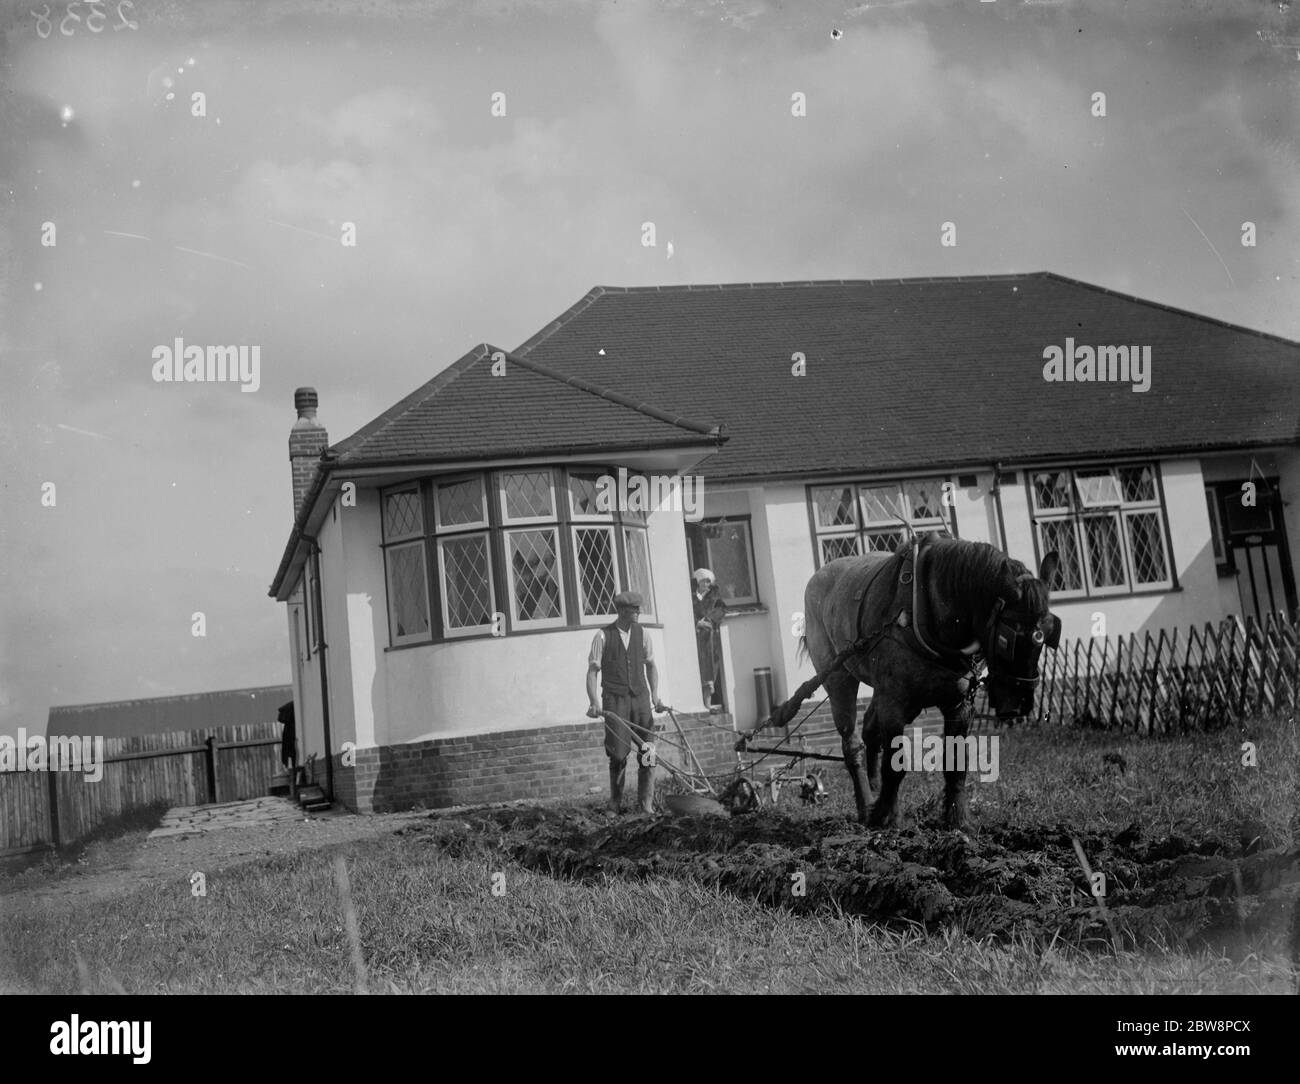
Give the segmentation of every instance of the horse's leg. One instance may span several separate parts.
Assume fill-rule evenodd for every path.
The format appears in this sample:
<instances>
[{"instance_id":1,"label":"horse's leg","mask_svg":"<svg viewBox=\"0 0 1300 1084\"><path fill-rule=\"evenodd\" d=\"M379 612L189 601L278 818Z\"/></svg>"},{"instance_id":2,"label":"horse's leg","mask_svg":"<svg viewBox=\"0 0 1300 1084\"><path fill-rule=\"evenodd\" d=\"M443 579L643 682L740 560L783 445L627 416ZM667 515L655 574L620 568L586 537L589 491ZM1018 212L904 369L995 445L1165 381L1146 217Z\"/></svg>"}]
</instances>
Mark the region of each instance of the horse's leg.
<instances>
[{"instance_id":1,"label":"horse's leg","mask_svg":"<svg viewBox=\"0 0 1300 1084\"><path fill-rule=\"evenodd\" d=\"M864 712L862 723L862 732L865 746L867 771L869 784L873 792L879 793L881 786L880 766L881 756L881 741L878 718L875 712L874 696L868 707Z\"/></svg>"},{"instance_id":2,"label":"horse's leg","mask_svg":"<svg viewBox=\"0 0 1300 1084\"><path fill-rule=\"evenodd\" d=\"M903 707L887 697L873 697L872 707L875 714L875 725L872 730L878 735L876 747L881 753L881 786L868 823L870 827L895 827L897 823L897 794L905 773L902 769L895 767L895 750L901 741L906 724L910 721Z\"/></svg>"},{"instance_id":3,"label":"horse's leg","mask_svg":"<svg viewBox=\"0 0 1300 1084\"><path fill-rule=\"evenodd\" d=\"M840 671L829 676L825 683L836 728L840 734L845 765L852 781L859 822L867 824L868 806L872 800L872 792L864 766L864 745L856 733L856 697L859 681L846 672Z\"/></svg>"},{"instance_id":4,"label":"horse's leg","mask_svg":"<svg viewBox=\"0 0 1300 1084\"><path fill-rule=\"evenodd\" d=\"M958 702L943 709L944 720L945 752L944 774L945 778L944 809L944 826L951 829L963 828L967 817L966 766L973 762L973 750L967 749L963 751L962 769L957 771L955 765L949 763L948 752L955 744L948 741L948 737L958 737L966 745L965 739L969 728L971 714L969 701L964 697Z\"/></svg>"}]
</instances>

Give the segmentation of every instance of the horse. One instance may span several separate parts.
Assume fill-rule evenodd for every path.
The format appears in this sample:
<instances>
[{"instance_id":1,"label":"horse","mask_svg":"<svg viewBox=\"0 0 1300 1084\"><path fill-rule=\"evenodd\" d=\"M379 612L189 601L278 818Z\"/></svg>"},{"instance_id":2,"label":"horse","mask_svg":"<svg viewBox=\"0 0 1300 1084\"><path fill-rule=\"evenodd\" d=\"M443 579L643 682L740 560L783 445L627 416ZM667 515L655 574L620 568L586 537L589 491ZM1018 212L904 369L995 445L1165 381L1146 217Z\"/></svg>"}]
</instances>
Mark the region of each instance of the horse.
<instances>
[{"instance_id":1,"label":"horse","mask_svg":"<svg viewBox=\"0 0 1300 1084\"><path fill-rule=\"evenodd\" d=\"M904 774L891 754L906 727L928 706L943 712L945 750L952 750L968 731L979 658L987 665L989 698L1000 722L1031 712L1041 651L1059 643L1060 619L1048 611L1049 585L1058 568L1058 553L1045 555L1037 578L1023 565L989 544L927 536L894 554L877 553L828 561L811 577L805 589L804 632L800 641L819 673L773 714L772 723L785 723L817 684L825 684L854 792L859 822L869 827L897 826L897 796ZM963 828L967 817L965 769L959 770L945 757L944 825ZM858 683L870 684L874 694L862 718L862 741L854 734Z\"/></svg>"}]
</instances>

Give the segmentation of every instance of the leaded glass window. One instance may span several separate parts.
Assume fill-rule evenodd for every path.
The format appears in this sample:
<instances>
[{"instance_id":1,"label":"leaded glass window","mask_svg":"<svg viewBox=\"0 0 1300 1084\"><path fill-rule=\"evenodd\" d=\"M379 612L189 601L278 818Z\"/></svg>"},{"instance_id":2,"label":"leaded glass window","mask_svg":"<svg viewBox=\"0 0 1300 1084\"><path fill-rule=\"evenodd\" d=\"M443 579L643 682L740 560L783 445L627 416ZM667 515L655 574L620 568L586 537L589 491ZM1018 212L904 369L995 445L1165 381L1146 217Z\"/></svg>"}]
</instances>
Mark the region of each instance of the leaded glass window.
<instances>
[{"instance_id":1,"label":"leaded glass window","mask_svg":"<svg viewBox=\"0 0 1300 1084\"><path fill-rule=\"evenodd\" d=\"M1092 596L1120 594L1138 590L1173 586L1172 566L1166 540L1165 510L1161 501L1156 463L1028 472L1040 553L1057 550L1061 562L1051 588L1056 593Z\"/></svg>"},{"instance_id":2,"label":"leaded glass window","mask_svg":"<svg viewBox=\"0 0 1300 1084\"><path fill-rule=\"evenodd\" d=\"M488 534L480 533L438 539L444 627L448 635L473 631L490 630L493 624L493 587Z\"/></svg>"},{"instance_id":3,"label":"leaded glass window","mask_svg":"<svg viewBox=\"0 0 1300 1084\"><path fill-rule=\"evenodd\" d=\"M556 518L551 469L502 472L500 476L501 497L504 521L511 522Z\"/></svg>"},{"instance_id":4,"label":"leaded glass window","mask_svg":"<svg viewBox=\"0 0 1300 1084\"><path fill-rule=\"evenodd\" d=\"M907 526L917 533L934 532L950 537L956 532L949 494L953 484L945 479L936 477L884 482L866 482L843 485L810 487L814 531L817 537L817 549L821 564L842 557L877 552L893 553L911 538Z\"/></svg>"},{"instance_id":5,"label":"leaded glass window","mask_svg":"<svg viewBox=\"0 0 1300 1084\"><path fill-rule=\"evenodd\" d=\"M388 595L390 641L394 646L450 638L607 623L614 618L613 598L620 590L635 590L643 596L642 619L654 621L656 611L646 517L600 508L600 478L618 478L618 469L532 467L498 472L433 478L404 484L380 494L380 514Z\"/></svg>"},{"instance_id":6,"label":"leaded glass window","mask_svg":"<svg viewBox=\"0 0 1300 1084\"><path fill-rule=\"evenodd\" d=\"M388 547L385 554L388 586L390 633L393 644L409 642L426 637L430 630L429 620L425 558L425 545L422 539Z\"/></svg>"},{"instance_id":7,"label":"leaded glass window","mask_svg":"<svg viewBox=\"0 0 1300 1084\"><path fill-rule=\"evenodd\" d=\"M558 535L555 528L508 531L506 535L513 622L520 628L563 625L564 621Z\"/></svg>"},{"instance_id":8,"label":"leaded glass window","mask_svg":"<svg viewBox=\"0 0 1300 1084\"><path fill-rule=\"evenodd\" d=\"M618 581L613 529L608 527L574 527L573 532L574 550L581 611L584 617L604 617L612 620L616 615L613 600L618 591Z\"/></svg>"}]
</instances>

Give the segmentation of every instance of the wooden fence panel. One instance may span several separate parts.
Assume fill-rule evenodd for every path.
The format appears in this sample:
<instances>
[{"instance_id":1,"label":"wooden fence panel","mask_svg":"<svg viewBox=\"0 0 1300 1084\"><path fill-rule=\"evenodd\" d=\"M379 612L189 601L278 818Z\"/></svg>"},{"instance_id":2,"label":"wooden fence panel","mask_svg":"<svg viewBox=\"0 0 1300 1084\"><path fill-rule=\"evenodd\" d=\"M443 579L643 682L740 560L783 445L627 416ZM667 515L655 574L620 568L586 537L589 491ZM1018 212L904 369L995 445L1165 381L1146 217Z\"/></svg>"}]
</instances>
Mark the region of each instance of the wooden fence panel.
<instances>
[{"instance_id":1,"label":"wooden fence panel","mask_svg":"<svg viewBox=\"0 0 1300 1084\"><path fill-rule=\"evenodd\" d=\"M45 772L7 772L0 776L0 852L9 849L19 850L36 846L48 839L50 828L48 818L48 778Z\"/></svg>"},{"instance_id":2,"label":"wooden fence panel","mask_svg":"<svg viewBox=\"0 0 1300 1084\"><path fill-rule=\"evenodd\" d=\"M217 737L218 802L256 798L268 793L272 778L280 769L281 726L275 722L216 728L210 731L181 731L103 740L102 777L94 782L81 770L0 772L0 854L53 842L50 808L50 793L57 795L59 843L66 844L83 838L110 820L157 803L172 806L201 805L209 799L204 739L210 735Z\"/></svg>"}]
</instances>

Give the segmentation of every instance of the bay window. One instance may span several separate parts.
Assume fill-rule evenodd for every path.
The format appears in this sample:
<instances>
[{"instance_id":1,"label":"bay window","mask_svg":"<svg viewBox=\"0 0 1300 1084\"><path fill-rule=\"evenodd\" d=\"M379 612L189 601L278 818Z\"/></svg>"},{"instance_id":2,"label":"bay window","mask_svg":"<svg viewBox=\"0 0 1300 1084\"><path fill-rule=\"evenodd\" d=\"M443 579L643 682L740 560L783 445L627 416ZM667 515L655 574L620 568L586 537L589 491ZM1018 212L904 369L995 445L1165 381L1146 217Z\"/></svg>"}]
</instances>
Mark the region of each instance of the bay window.
<instances>
[{"instance_id":1,"label":"bay window","mask_svg":"<svg viewBox=\"0 0 1300 1084\"><path fill-rule=\"evenodd\" d=\"M614 596L621 590L636 590L643 596L642 619L654 620L655 608L645 517L601 508L601 476L614 473L596 468L523 467L495 472L435 478L406 484L382 492L384 542L391 644L395 646L442 639L608 624L615 619Z\"/></svg>"}]
</instances>

